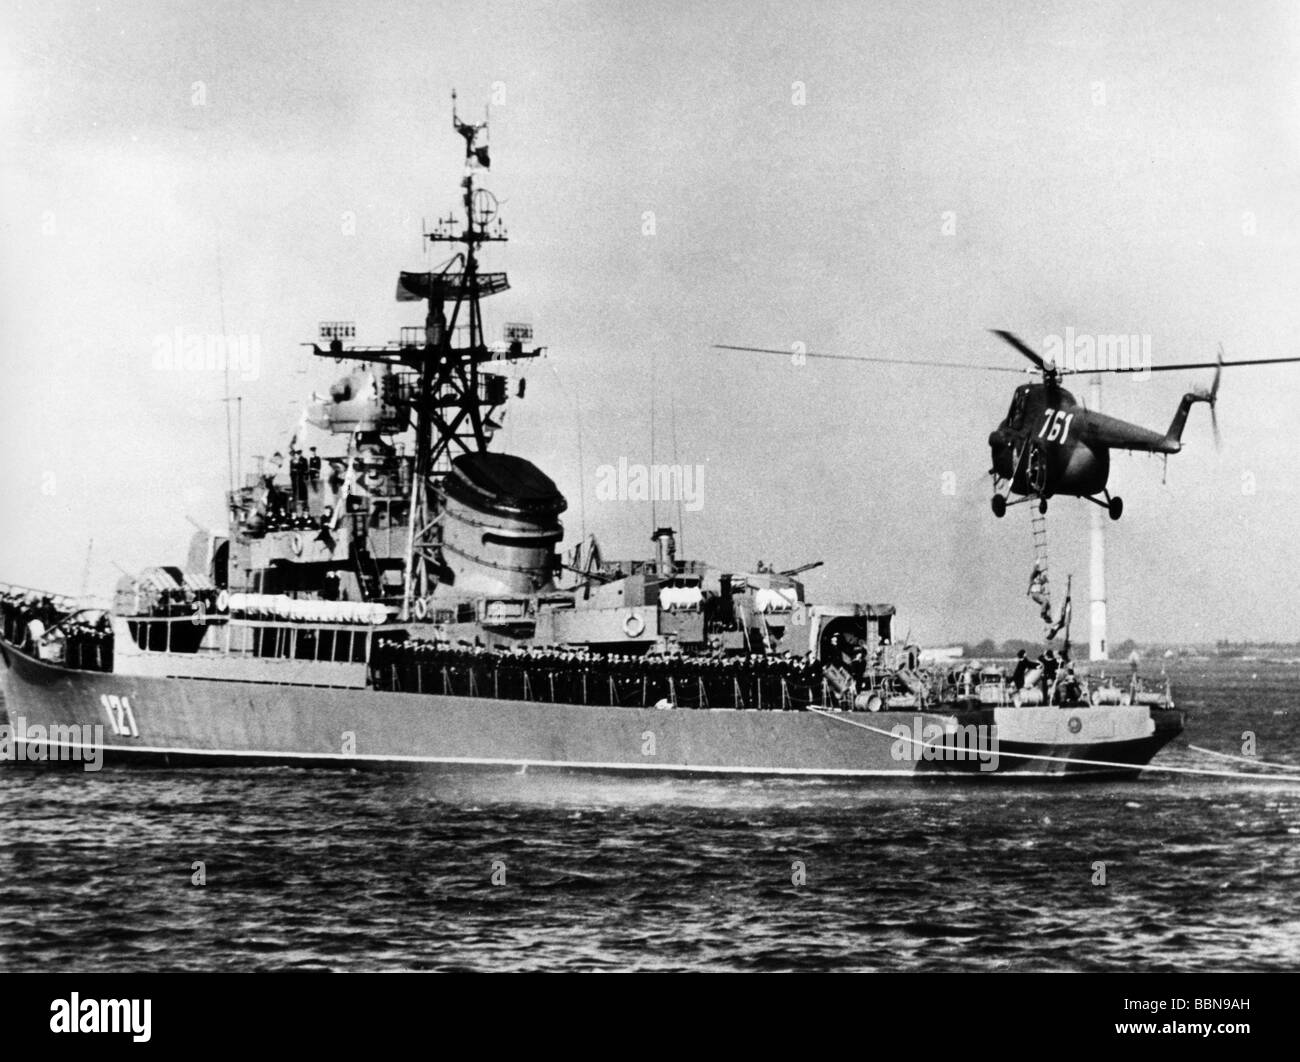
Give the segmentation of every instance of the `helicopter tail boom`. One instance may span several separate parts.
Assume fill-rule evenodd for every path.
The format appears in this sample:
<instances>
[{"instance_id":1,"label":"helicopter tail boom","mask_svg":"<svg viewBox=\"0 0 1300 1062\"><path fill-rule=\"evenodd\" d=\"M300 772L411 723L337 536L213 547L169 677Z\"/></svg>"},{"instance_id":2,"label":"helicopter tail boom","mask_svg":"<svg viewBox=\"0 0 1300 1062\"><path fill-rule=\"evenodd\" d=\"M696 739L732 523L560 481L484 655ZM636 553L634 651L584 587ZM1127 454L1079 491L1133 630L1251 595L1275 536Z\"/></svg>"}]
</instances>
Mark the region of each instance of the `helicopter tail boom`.
<instances>
[{"instance_id":1,"label":"helicopter tail boom","mask_svg":"<svg viewBox=\"0 0 1300 1062\"><path fill-rule=\"evenodd\" d=\"M1212 386L1207 390L1200 389L1186 393L1181 401L1164 439L1173 447L1168 452L1178 452L1181 448L1181 435L1192 405L1202 401L1209 404L1216 446L1220 443L1216 411L1217 398L1223 365L1224 365L1222 347L1220 347Z\"/></svg>"},{"instance_id":2,"label":"helicopter tail boom","mask_svg":"<svg viewBox=\"0 0 1300 1062\"><path fill-rule=\"evenodd\" d=\"M1200 401L1214 406L1215 392L1194 391L1186 393L1181 400L1168 429L1164 434L1093 411L1088 414L1089 441L1109 448L1163 454L1175 454L1182 451L1181 437L1192 406Z\"/></svg>"},{"instance_id":3,"label":"helicopter tail boom","mask_svg":"<svg viewBox=\"0 0 1300 1062\"><path fill-rule=\"evenodd\" d=\"M1169 428L1164 437L1165 448L1159 449L1153 452L1176 453L1180 452L1182 447L1181 438L1191 407L1198 402L1210 402L1209 396L1194 392L1188 392L1183 397L1174 415Z\"/></svg>"},{"instance_id":4,"label":"helicopter tail boom","mask_svg":"<svg viewBox=\"0 0 1300 1062\"><path fill-rule=\"evenodd\" d=\"M1181 448L1180 436L1190 408L1192 395L1187 395L1175 415L1169 431L1165 434L1094 411L1088 411L1086 423L1088 428L1087 441L1092 445L1099 445L1107 448L1156 453L1178 453Z\"/></svg>"}]
</instances>

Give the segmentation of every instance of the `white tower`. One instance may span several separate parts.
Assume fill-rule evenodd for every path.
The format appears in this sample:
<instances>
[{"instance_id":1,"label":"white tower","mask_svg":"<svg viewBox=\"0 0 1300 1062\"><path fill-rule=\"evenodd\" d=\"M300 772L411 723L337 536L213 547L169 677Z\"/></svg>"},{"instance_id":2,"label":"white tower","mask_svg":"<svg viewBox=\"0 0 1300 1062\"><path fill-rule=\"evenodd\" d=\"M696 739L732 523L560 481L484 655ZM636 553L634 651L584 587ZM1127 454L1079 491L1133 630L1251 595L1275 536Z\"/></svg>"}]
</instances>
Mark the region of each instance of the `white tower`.
<instances>
[{"instance_id":1,"label":"white tower","mask_svg":"<svg viewBox=\"0 0 1300 1062\"><path fill-rule=\"evenodd\" d=\"M1093 506L1090 513L1091 527L1090 602L1090 646L1089 653L1091 661L1107 661L1108 652L1106 610L1104 513L1100 507ZM1091 387L1091 409L1101 411L1101 377L1099 373L1093 377Z\"/></svg>"}]
</instances>

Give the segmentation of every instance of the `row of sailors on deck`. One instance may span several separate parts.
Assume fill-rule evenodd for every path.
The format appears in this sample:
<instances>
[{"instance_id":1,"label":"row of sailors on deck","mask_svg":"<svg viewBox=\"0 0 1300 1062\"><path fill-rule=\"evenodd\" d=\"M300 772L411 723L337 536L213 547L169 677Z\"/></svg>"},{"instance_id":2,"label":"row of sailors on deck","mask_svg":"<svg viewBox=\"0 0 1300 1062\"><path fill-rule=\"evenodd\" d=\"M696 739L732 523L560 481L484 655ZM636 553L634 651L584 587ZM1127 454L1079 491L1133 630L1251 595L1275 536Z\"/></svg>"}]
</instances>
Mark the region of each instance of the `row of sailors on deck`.
<instances>
[{"instance_id":1,"label":"row of sailors on deck","mask_svg":"<svg viewBox=\"0 0 1300 1062\"><path fill-rule=\"evenodd\" d=\"M112 667L114 638L105 613L97 623L79 619L71 619L60 624L43 641L53 647L53 657L42 654L45 658L63 662L70 667L79 669L109 671Z\"/></svg>"},{"instance_id":2,"label":"row of sailors on deck","mask_svg":"<svg viewBox=\"0 0 1300 1062\"><path fill-rule=\"evenodd\" d=\"M538 666L564 670L597 670L641 674L682 675L710 673L763 674L811 683L821 681L821 664L810 657L796 657L791 654L735 656L697 656L681 654L609 654L580 649L570 649L545 646L513 647L508 649L422 640L406 640L381 637L376 644L380 654L391 653L415 662L466 666L477 664Z\"/></svg>"},{"instance_id":3,"label":"row of sailors on deck","mask_svg":"<svg viewBox=\"0 0 1300 1062\"><path fill-rule=\"evenodd\" d=\"M38 639L65 647L67 662L73 666L107 670L110 664L113 637L107 614L101 612L96 618L92 612L69 618L75 606L66 599L24 591L0 590L0 630L5 640L20 647L31 648Z\"/></svg>"},{"instance_id":4,"label":"row of sailors on deck","mask_svg":"<svg viewBox=\"0 0 1300 1062\"><path fill-rule=\"evenodd\" d=\"M331 525L333 521L332 510L326 506L320 519L305 512L290 513L282 507L273 504L268 510L265 527L269 531L318 531Z\"/></svg>"},{"instance_id":5,"label":"row of sailors on deck","mask_svg":"<svg viewBox=\"0 0 1300 1062\"><path fill-rule=\"evenodd\" d=\"M3 608L5 619L25 623L33 619L40 619L47 627L54 624L71 610L71 606L61 607L53 595L43 595L35 592L15 589L6 589L0 593L0 607Z\"/></svg>"},{"instance_id":6,"label":"row of sailors on deck","mask_svg":"<svg viewBox=\"0 0 1300 1062\"><path fill-rule=\"evenodd\" d=\"M24 623L39 619L46 628L56 625L78 610L75 603L58 595L41 594L31 591L4 589L0 591L0 609L6 618ZM62 629L90 634L104 632L110 630L106 613L101 613L92 621L89 617L95 613L82 612L88 618L78 618L61 623Z\"/></svg>"}]
</instances>

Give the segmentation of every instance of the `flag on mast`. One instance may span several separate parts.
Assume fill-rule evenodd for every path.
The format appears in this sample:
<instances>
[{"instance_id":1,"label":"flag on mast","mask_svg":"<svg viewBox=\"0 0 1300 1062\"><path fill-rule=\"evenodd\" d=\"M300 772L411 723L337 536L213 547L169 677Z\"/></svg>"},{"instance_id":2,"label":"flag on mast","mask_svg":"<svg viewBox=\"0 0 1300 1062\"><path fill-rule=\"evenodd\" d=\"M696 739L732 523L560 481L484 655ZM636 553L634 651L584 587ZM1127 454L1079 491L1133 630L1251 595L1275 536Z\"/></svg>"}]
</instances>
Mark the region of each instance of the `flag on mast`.
<instances>
[{"instance_id":1,"label":"flag on mast","mask_svg":"<svg viewBox=\"0 0 1300 1062\"><path fill-rule=\"evenodd\" d=\"M1070 592L1067 585L1067 594L1060 614L1057 620L1049 629L1046 638L1052 641L1063 628L1067 630L1067 641L1068 639L1068 629L1071 617L1072 607Z\"/></svg>"}]
</instances>

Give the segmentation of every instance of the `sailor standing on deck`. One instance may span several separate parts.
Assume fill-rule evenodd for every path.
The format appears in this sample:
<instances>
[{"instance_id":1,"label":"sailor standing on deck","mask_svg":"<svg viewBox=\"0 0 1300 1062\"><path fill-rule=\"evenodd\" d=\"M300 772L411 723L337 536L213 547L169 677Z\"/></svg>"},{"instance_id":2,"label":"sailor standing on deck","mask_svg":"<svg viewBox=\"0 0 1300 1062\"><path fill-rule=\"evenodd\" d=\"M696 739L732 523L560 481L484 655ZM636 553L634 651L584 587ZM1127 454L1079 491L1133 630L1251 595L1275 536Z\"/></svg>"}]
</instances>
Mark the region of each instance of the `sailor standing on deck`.
<instances>
[{"instance_id":1,"label":"sailor standing on deck","mask_svg":"<svg viewBox=\"0 0 1300 1062\"><path fill-rule=\"evenodd\" d=\"M1050 696L1056 679L1059 663L1052 649L1048 648L1038 661L1042 669L1042 685L1045 702Z\"/></svg>"},{"instance_id":2,"label":"sailor standing on deck","mask_svg":"<svg viewBox=\"0 0 1300 1062\"><path fill-rule=\"evenodd\" d=\"M274 530L284 517L284 504L282 492L276 485L276 480L282 470L284 458L280 451L276 451L268 463L262 475L264 488L266 493L266 510L268 522Z\"/></svg>"},{"instance_id":3,"label":"sailor standing on deck","mask_svg":"<svg viewBox=\"0 0 1300 1062\"><path fill-rule=\"evenodd\" d=\"M307 495L308 461L300 450L291 450L290 470L295 510L300 513L306 507Z\"/></svg>"},{"instance_id":4,"label":"sailor standing on deck","mask_svg":"<svg viewBox=\"0 0 1300 1062\"><path fill-rule=\"evenodd\" d=\"M299 451L291 444L289 452L288 465L288 470L290 482L290 497L295 508L298 500L300 483L299 466Z\"/></svg>"},{"instance_id":5,"label":"sailor standing on deck","mask_svg":"<svg viewBox=\"0 0 1300 1062\"><path fill-rule=\"evenodd\" d=\"M1025 678L1032 665L1024 649L1020 649L1017 653L1016 662L1012 677L1012 687L1018 690L1023 689Z\"/></svg>"}]
</instances>

